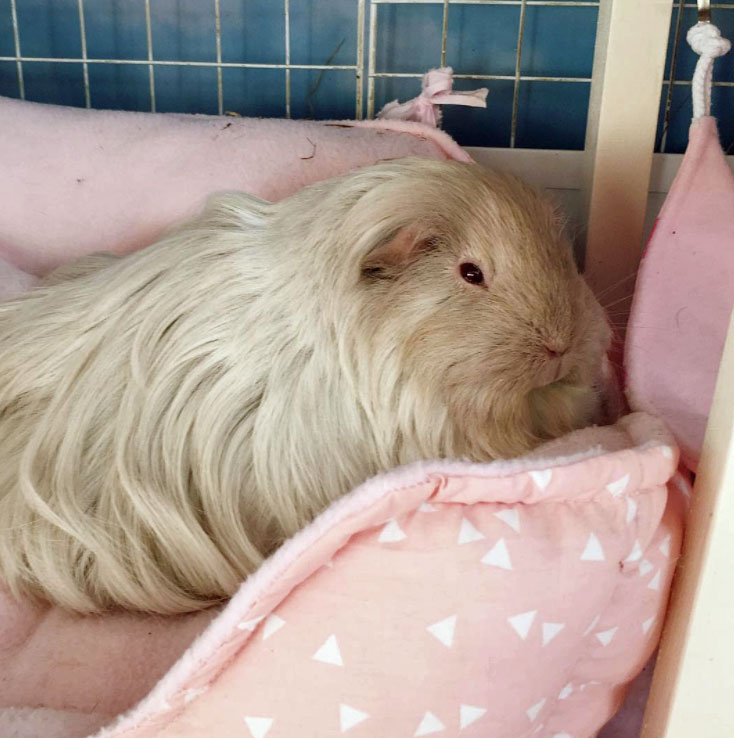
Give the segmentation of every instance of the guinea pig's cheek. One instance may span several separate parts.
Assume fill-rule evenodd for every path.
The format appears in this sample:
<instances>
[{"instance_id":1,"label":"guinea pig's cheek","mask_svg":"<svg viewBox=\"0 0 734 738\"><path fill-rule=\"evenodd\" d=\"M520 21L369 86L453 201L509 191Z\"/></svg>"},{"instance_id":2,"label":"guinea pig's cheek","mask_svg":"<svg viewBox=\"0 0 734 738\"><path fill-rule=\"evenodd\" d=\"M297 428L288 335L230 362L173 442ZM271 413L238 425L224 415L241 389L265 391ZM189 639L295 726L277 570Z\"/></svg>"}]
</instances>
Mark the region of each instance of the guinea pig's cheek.
<instances>
[{"instance_id":1,"label":"guinea pig's cheek","mask_svg":"<svg viewBox=\"0 0 734 738\"><path fill-rule=\"evenodd\" d=\"M594 383L602 367L605 356L605 351L589 351L584 355L580 357L574 370L574 374L577 378L577 383L587 386Z\"/></svg>"}]
</instances>

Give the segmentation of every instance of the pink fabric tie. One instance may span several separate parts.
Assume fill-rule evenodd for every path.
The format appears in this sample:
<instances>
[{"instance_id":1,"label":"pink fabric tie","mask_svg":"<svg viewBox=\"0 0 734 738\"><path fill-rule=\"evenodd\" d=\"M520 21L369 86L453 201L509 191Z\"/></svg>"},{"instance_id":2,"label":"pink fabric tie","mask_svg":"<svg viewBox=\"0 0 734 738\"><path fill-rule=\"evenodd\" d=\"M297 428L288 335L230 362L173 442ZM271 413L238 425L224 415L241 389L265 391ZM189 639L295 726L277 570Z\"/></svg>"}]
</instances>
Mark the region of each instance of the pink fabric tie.
<instances>
[{"instance_id":1,"label":"pink fabric tie","mask_svg":"<svg viewBox=\"0 0 734 738\"><path fill-rule=\"evenodd\" d=\"M423 77L421 94L415 98L404 103L400 103L396 100L386 104L378 114L376 118L383 119L402 120L418 122L437 127L441 121L441 111L439 106L447 104L486 108L487 87L471 91L452 91L453 71L450 66L431 70Z\"/></svg>"}]
</instances>

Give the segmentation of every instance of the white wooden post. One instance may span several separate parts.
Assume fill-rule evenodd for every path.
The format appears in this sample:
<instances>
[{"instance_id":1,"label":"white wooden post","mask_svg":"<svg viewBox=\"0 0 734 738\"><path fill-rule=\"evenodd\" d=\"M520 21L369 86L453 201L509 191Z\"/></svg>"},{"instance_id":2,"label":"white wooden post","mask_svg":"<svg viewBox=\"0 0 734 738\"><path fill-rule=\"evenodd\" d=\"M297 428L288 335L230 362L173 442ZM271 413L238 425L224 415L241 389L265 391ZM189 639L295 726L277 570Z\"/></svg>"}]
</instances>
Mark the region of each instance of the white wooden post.
<instances>
[{"instance_id":1,"label":"white wooden post","mask_svg":"<svg viewBox=\"0 0 734 738\"><path fill-rule=\"evenodd\" d=\"M684 542L683 554L678 569L641 738L733 738L734 727L734 319L733 315L721 364L692 499L692 505Z\"/></svg>"},{"instance_id":2,"label":"white wooden post","mask_svg":"<svg viewBox=\"0 0 734 738\"><path fill-rule=\"evenodd\" d=\"M605 305L614 305L616 323L625 318L629 302L621 299L631 295L636 271L641 254L644 222L673 0L601 0L593 70L585 152L585 196L587 219L585 263L585 277Z\"/></svg>"}]
</instances>

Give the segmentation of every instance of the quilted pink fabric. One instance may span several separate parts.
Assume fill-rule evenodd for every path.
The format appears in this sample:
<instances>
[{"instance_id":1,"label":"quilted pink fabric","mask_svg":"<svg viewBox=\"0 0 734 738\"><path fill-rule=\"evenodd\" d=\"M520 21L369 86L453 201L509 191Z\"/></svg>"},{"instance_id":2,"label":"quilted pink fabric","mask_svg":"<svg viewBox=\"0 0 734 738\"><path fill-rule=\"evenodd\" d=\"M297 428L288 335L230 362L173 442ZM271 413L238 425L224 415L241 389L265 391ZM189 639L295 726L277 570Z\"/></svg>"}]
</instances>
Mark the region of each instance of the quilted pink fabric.
<instances>
[{"instance_id":1,"label":"quilted pink fabric","mask_svg":"<svg viewBox=\"0 0 734 738\"><path fill-rule=\"evenodd\" d=\"M655 413L667 422L680 445L683 460L694 472L697 466L728 324L734 303L734 178L721 148L714 117L702 117L691 124L689 145L676 178L663 206L640 267L625 348L629 400L634 409Z\"/></svg>"},{"instance_id":2,"label":"quilted pink fabric","mask_svg":"<svg viewBox=\"0 0 734 738\"><path fill-rule=\"evenodd\" d=\"M240 736L245 738L451 736L494 738L591 738L621 704L627 683L640 671L656 645L674 563L679 551L685 484L677 477L669 499L667 486L676 469L677 452L661 422L639 413L625 418L615 427L582 431L565 441L567 448L585 448L593 435L595 449L570 456L476 465L445 462L416 465L372 480L333 507L278 552L245 585L194 646L136 709L98 738L186 738Z\"/></svg>"}]
</instances>

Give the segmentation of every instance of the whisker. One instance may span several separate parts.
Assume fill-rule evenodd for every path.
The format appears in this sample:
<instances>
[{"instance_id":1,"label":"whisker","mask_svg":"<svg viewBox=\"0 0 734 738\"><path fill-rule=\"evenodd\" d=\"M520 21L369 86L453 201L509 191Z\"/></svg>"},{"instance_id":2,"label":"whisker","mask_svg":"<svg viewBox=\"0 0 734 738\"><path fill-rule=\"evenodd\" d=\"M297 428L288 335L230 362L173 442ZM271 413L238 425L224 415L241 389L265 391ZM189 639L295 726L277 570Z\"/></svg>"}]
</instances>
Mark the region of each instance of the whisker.
<instances>
[{"instance_id":1,"label":"whisker","mask_svg":"<svg viewBox=\"0 0 734 738\"><path fill-rule=\"evenodd\" d=\"M638 276L636 271L631 273L620 279L616 282L608 286L596 295L597 298L600 302L603 297L621 286L626 282Z\"/></svg>"},{"instance_id":2,"label":"whisker","mask_svg":"<svg viewBox=\"0 0 734 738\"><path fill-rule=\"evenodd\" d=\"M603 304L604 309L606 310L619 304L632 299L633 295L629 294L619 298L605 305Z\"/></svg>"}]
</instances>

